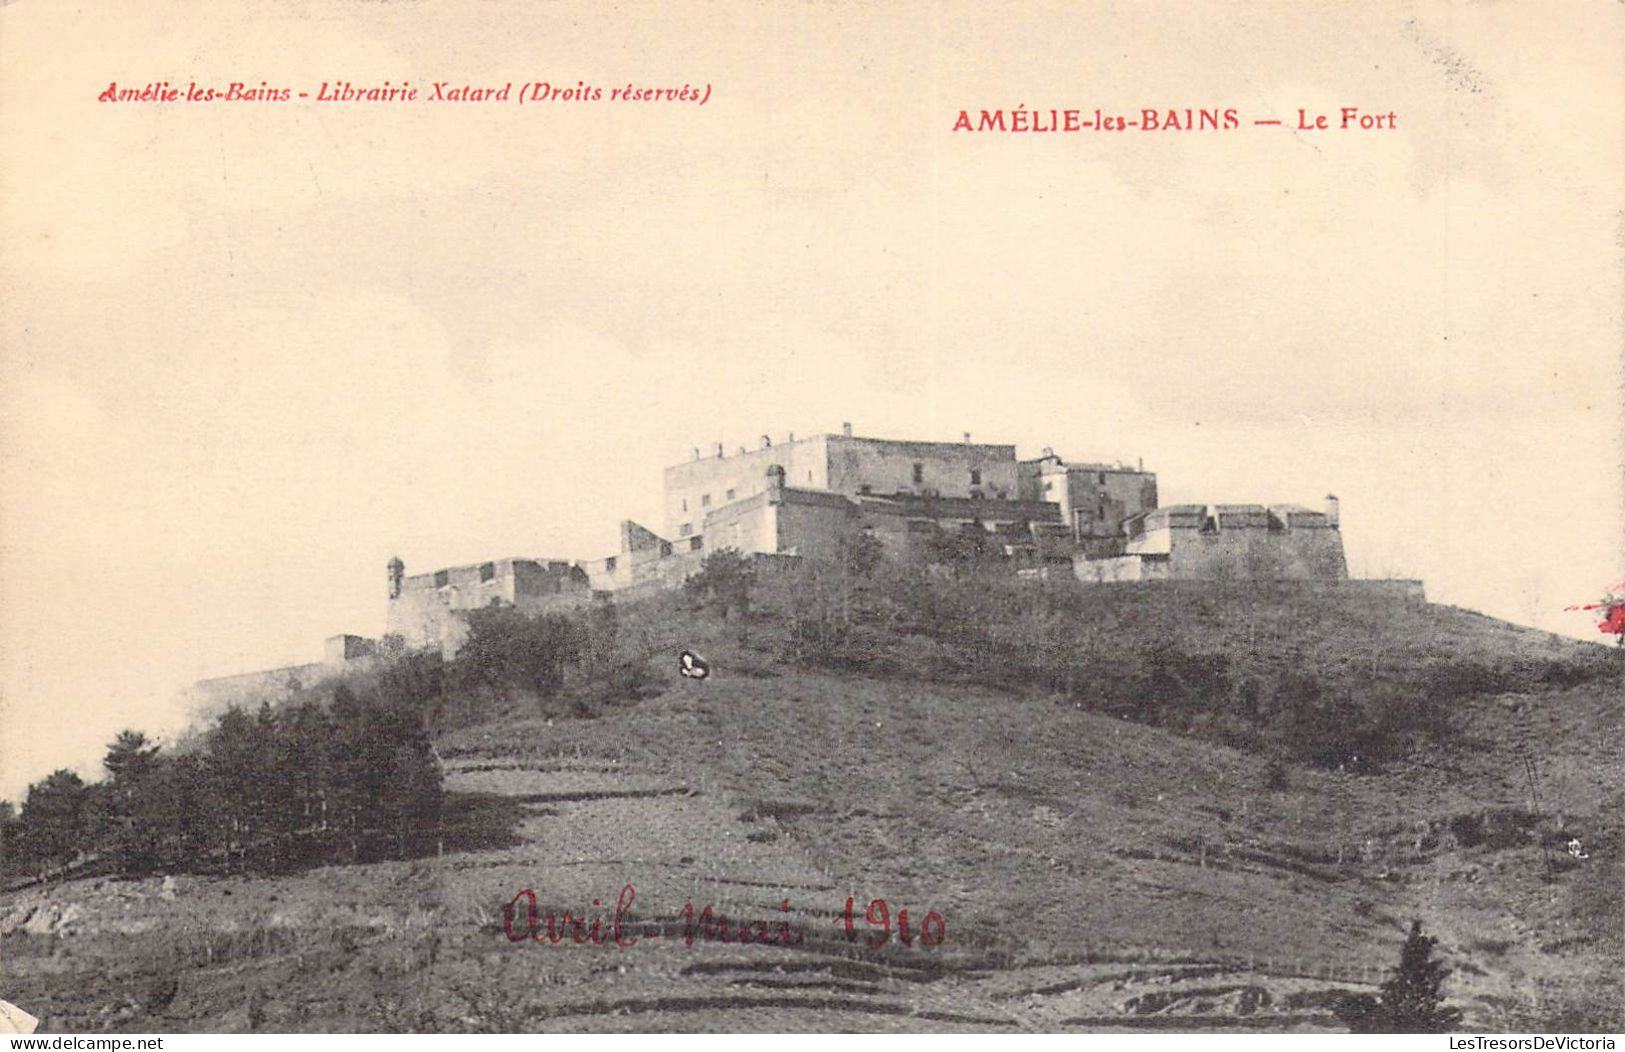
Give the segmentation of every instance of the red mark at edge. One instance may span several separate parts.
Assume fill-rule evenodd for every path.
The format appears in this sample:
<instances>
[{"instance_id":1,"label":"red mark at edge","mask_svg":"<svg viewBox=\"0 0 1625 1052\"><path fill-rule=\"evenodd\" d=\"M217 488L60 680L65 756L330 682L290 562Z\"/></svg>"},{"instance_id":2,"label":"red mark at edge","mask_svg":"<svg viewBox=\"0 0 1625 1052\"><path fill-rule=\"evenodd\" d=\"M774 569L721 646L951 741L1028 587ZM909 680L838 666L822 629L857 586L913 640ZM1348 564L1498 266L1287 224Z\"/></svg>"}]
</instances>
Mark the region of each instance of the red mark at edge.
<instances>
[{"instance_id":1,"label":"red mark at edge","mask_svg":"<svg viewBox=\"0 0 1625 1052\"><path fill-rule=\"evenodd\" d=\"M1625 581L1609 589L1600 601L1593 603L1567 607L1567 611L1600 611L1598 629L1600 633L1616 635L1620 645L1625 647Z\"/></svg>"}]
</instances>

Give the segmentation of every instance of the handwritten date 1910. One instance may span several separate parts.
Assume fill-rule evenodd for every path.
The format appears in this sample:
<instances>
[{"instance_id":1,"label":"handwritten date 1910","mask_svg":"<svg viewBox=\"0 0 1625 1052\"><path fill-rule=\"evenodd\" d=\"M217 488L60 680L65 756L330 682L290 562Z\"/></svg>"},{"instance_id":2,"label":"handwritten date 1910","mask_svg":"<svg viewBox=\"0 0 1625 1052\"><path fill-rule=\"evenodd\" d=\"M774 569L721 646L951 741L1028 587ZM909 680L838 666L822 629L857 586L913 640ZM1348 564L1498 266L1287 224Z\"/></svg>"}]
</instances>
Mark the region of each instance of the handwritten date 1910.
<instances>
[{"instance_id":1,"label":"handwritten date 1910","mask_svg":"<svg viewBox=\"0 0 1625 1052\"><path fill-rule=\"evenodd\" d=\"M945 919L935 911L927 912L916 930L911 927L908 908L897 911L895 935L904 946L913 947L916 936L923 947L933 948L941 944L946 936ZM877 898L869 902L863 913L863 919L875 932L865 936L865 944L872 949L877 949L889 942L894 933L890 908L885 900ZM844 909L835 921L837 927L843 927L848 941L856 941L858 933L854 917L855 897L848 896Z\"/></svg>"}]
</instances>

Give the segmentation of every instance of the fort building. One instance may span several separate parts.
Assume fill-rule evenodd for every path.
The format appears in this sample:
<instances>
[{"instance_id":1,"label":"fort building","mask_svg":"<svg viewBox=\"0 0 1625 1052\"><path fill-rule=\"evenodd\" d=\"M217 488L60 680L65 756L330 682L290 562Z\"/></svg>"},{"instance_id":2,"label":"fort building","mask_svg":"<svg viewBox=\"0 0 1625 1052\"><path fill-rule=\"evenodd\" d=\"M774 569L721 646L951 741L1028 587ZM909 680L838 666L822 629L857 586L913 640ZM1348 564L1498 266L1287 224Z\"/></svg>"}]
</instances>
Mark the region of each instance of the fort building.
<instances>
[{"instance_id":1,"label":"fort building","mask_svg":"<svg viewBox=\"0 0 1625 1052\"><path fill-rule=\"evenodd\" d=\"M854 436L848 423L839 434L822 434L775 444L765 435L757 448L728 455L720 443L708 457L695 448L691 460L668 468L664 473L666 536L678 540L701 532L706 515L765 492L769 466L781 468L785 487L856 497L874 494L1000 500L1017 498L1018 470L1014 445L973 444L968 433L962 442L905 441Z\"/></svg>"},{"instance_id":2,"label":"fort building","mask_svg":"<svg viewBox=\"0 0 1625 1052\"><path fill-rule=\"evenodd\" d=\"M604 558L580 561L576 564L596 594L610 593L627 597L678 586L688 577L699 571L708 550L703 533L693 533L675 541L665 539L634 521L624 520L620 527L620 545L617 554Z\"/></svg>"},{"instance_id":3,"label":"fort building","mask_svg":"<svg viewBox=\"0 0 1625 1052\"><path fill-rule=\"evenodd\" d=\"M1048 447L1034 459L1017 460L1015 445L907 440L857 436L848 423L839 432L774 442L764 435L756 448L728 454L722 445L664 470L664 533L623 520L617 553L598 559L505 558L409 575L398 557L388 562L386 630L409 646L454 654L467 634L467 611L501 605L529 613L572 609L600 598L671 589L701 570L706 555L725 548L760 556L826 558L856 536L872 538L893 558L933 561L968 553L1001 558L1023 576L1063 574L1093 583L1179 579L1346 580L1347 574L1335 497L1322 512L1296 505L1235 504L1158 506L1158 476L1140 466L1064 460ZM272 685L298 690L348 665L374 661L374 642L355 635L329 639L324 662L205 682L197 688L211 703Z\"/></svg>"},{"instance_id":4,"label":"fort building","mask_svg":"<svg viewBox=\"0 0 1625 1052\"><path fill-rule=\"evenodd\" d=\"M401 559L395 558L388 563L388 602L385 632L400 636L409 647L437 647L448 653L455 651L466 632L465 611L493 606L508 606L530 613L569 608L590 600L593 592L584 570L567 561L524 558L508 558L436 570L408 577Z\"/></svg>"},{"instance_id":5,"label":"fort building","mask_svg":"<svg viewBox=\"0 0 1625 1052\"><path fill-rule=\"evenodd\" d=\"M265 700L280 700L300 691L309 689L345 671L372 667L378 660L377 640L351 634L339 634L324 640L322 661L198 680L183 693L183 701L193 719L211 719L232 707L256 706Z\"/></svg>"},{"instance_id":6,"label":"fort building","mask_svg":"<svg viewBox=\"0 0 1625 1052\"><path fill-rule=\"evenodd\" d=\"M1078 578L1090 582L1165 580L1345 580L1348 576L1336 497L1328 497L1325 512L1297 505L1220 504L1212 505L1187 504L1158 508L1126 519L1123 555L1100 558L1079 553L1073 563Z\"/></svg>"},{"instance_id":7,"label":"fort building","mask_svg":"<svg viewBox=\"0 0 1625 1052\"><path fill-rule=\"evenodd\" d=\"M1022 499L1056 503L1073 541L1088 548L1103 551L1124 535L1124 524L1129 518L1149 512L1159 506L1156 475L1143 469L1102 463L1066 463L1048 447L1038 459L1021 461L1018 467L1019 493Z\"/></svg>"},{"instance_id":8,"label":"fort building","mask_svg":"<svg viewBox=\"0 0 1625 1052\"><path fill-rule=\"evenodd\" d=\"M982 551L997 549L1007 555L1031 556L1049 542L1057 553L1065 549L1056 543L1062 527L1058 506L1045 502L906 492L863 492L853 495L787 485L786 470L770 464L761 492L707 515L703 523L705 548L734 548L744 552L820 558L835 556L843 540L860 533L874 537L894 558L924 555L947 535L966 538Z\"/></svg>"}]
</instances>

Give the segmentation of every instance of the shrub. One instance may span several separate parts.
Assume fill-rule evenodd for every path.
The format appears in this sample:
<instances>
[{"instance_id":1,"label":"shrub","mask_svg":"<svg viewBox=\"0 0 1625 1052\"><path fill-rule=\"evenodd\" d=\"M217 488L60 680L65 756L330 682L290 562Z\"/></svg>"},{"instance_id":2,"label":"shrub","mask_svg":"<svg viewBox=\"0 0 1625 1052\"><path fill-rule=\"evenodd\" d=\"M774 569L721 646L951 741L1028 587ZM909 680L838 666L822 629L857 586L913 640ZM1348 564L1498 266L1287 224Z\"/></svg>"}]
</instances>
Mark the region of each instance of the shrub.
<instances>
[{"instance_id":1,"label":"shrub","mask_svg":"<svg viewBox=\"0 0 1625 1052\"><path fill-rule=\"evenodd\" d=\"M699 597L702 603L725 621L735 614L742 620L748 619L756 573L749 559L736 549L724 548L706 555L700 572L684 581L684 588L689 594Z\"/></svg>"},{"instance_id":2,"label":"shrub","mask_svg":"<svg viewBox=\"0 0 1625 1052\"><path fill-rule=\"evenodd\" d=\"M511 607L492 607L469 612L468 634L452 664L453 680L462 689L489 687L505 692L520 689L547 696L564 684L566 670L582 658L585 634L577 622L563 614L547 613L533 616Z\"/></svg>"}]
</instances>

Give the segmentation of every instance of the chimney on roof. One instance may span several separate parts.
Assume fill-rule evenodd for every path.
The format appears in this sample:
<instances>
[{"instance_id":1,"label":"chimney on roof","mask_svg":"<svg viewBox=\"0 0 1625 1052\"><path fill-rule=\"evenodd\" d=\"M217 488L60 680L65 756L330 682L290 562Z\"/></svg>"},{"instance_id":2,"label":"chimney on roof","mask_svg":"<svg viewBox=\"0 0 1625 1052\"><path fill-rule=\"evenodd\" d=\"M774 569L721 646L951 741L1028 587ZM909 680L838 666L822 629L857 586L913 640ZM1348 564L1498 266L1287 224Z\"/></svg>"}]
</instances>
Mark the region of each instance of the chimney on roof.
<instances>
[{"instance_id":1,"label":"chimney on roof","mask_svg":"<svg viewBox=\"0 0 1625 1052\"><path fill-rule=\"evenodd\" d=\"M1042 459L1048 459L1052 458L1055 456L1053 448L1047 446L1042 448Z\"/></svg>"},{"instance_id":2,"label":"chimney on roof","mask_svg":"<svg viewBox=\"0 0 1625 1052\"><path fill-rule=\"evenodd\" d=\"M788 442L792 444L795 440L795 436L793 432L789 432L788 437Z\"/></svg>"},{"instance_id":3,"label":"chimney on roof","mask_svg":"<svg viewBox=\"0 0 1625 1052\"><path fill-rule=\"evenodd\" d=\"M852 437L853 431L851 422L844 422L842 425L843 437Z\"/></svg>"},{"instance_id":4,"label":"chimney on roof","mask_svg":"<svg viewBox=\"0 0 1625 1052\"><path fill-rule=\"evenodd\" d=\"M1144 470L1143 463L1143 457L1139 457L1137 461L1137 470L1141 472Z\"/></svg>"},{"instance_id":5,"label":"chimney on roof","mask_svg":"<svg viewBox=\"0 0 1625 1052\"><path fill-rule=\"evenodd\" d=\"M719 441L716 445L716 457L720 459L724 457L724 445Z\"/></svg>"},{"instance_id":6,"label":"chimney on roof","mask_svg":"<svg viewBox=\"0 0 1625 1052\"><path fill-rule=\"evenodd\" d=\"M1326 513L1329 525L1334 528L1340 528L1340 501L1334 494L1328 494L1325 499L1326 503Z\"/></svg>"},{"instance_id":7,"label":"chimney on roof","mask_svg":"<svg viewBox=\"0 0 1625 1052\"><path fill-rule=\"evenodd\" d=\"M698 447L692 447L692 457L694 461L698 461L700 458L700 451Z\"/></svg>"},{"instance_id":8,"label":"chimney on roof","mask_svg":"<svg viewBox=\"0 0 1625 1052\"><path fill-rule=\"evenodd\" d=\"M963 442L967 445L971 444L971 439L972 437L970 432L963 432Z\"/></svg>"},{"instance_id":9,"label":"chimney on roof","mask_svg":"<svg viewBox=\"0 0 1625 1052\"><path fill-rule=\"evenodd\" d=\"M762 449L772 448L772 441L769 435L763 435L761 437Z\"/></svg>"}]
</instances>

